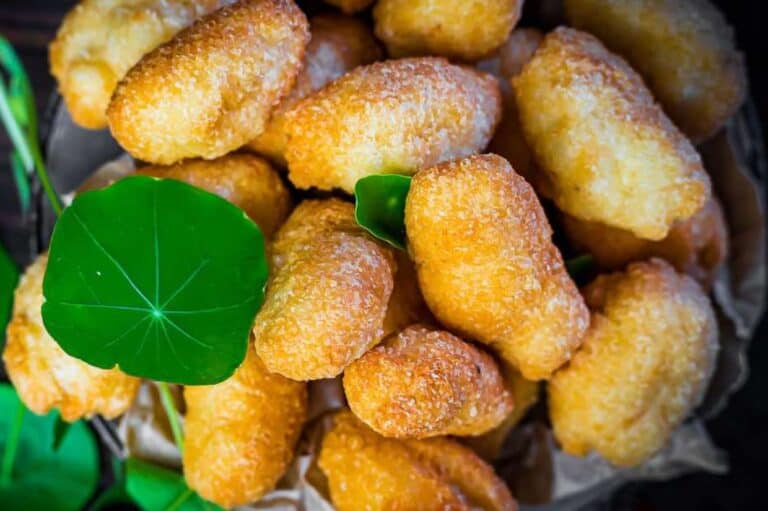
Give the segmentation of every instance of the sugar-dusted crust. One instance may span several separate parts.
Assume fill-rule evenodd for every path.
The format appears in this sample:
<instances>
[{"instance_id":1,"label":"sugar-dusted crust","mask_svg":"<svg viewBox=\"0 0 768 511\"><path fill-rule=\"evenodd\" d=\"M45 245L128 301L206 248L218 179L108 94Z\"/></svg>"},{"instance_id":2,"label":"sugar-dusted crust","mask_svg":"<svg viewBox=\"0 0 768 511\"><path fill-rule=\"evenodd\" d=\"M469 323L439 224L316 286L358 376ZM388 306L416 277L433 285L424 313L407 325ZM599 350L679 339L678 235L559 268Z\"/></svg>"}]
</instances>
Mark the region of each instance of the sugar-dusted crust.
<instances>
[{"instance_id":1,"label":"sugar-dusted crust","mask_svg":"<svg viewBox=\"0 0 768 511\"><path fill-rule=\"evenodd\" d=\"M350 411L342 411L333 416L334 424L323 440L319 458L319 466L328 479L331 497L335 508L341 511L386 511L395 509L405 511L468 511L473 508L487 511L515 511L517 506L508 489L491 468L469 449L450 439L440 438L421 440L399 440L382 437L362 423Z\"/></svg>"},{"instance_id":2,"label":"sugar-dusted crust","mask_svg":"<svg viewBox=\"0 0 768 511\"><path fill-rule=\"evenodd\" d=\"M249 143L248 147L282 165L286 165L284 154L288 139L285 113L301 99L358 66L377 61L381 56L381 51L369 28L360 20L348 16L326 14L316 16L310 20L311 39L306 49L303 66L291 91L273 111L263 133Z\"/></svg>"},{"instance_id":3,"label":"sugar-dusted crust","mask_svg":"<svg viewBox=\"0 0 768 511\"><path fill-rule=\"evenodd\" d=\"M118 82L145 54L171 38L180 30L189 25L197 18L235 1L227 0L82 0L65 16L55 38L49 46L49 58L51 72L57 80L60 92L74 121L83 127L93 129L107 127L106 110L113 92Z\"/></svg>"},{"instance_id":4,"label":"sugar-dusted crust","mask_svg":"<svg viewBox=\"0 0 768 511\"><path fill-rule=\"evenodd\" d=\"M257 352L269 370L297 380L310 380L337 376L350 363L381 340L384 320L393 286L393 275L396 269L391 250L376 243L354 224L352 205L335 199L323 201L306 201L299 205L277 235L272 250L272 275L268 284L264 303L256 318L253 330Z\"/></svg>"},{"instance_id":5,"label":"sugar-dusted crust","mask_svg":"<svg viewBox=\"0 0 768 511\"><path fill-rule=\"evenodd\" d=\"M43 302L43 281L48 259L44 253L26 270L15 292L13 316L6 332L7 339L3 353L3 359L7 373L20 398L29 409L38 414L44 414L54 408L59 410L63 419L70 422L97 414L110 418L117 417L129 408L137 392L140 380L127 375L116 369L105 370L91 366L66 354L46 331L42 320L41 309Z\"/></svg>"},{"instance_id":6,"label":"sugar-dusted crust","mask_svg":"<svg viewBox=\"0 0 768 511\"><path fill-rule=\"evenodd\" d=\"M693 146L666 116L656 103L640 77L623 59L611 53L593 36L573 29L560 27L546 36L544 42L518 76L512 79L523 131L540 167L547 175L553 199L560 209L578 218L600 222L631 231L639 237L656 240L664 238L674 221L689 218L704 205L710 194L710 181Z\"/></svg>"},{"instance_id":7,"label":"sugar-dusted crust","mask_svg":"<svg viewBox=\"0 0 768 511\"><path fill-rule=\"evenodd\" d=\"M291 88L300 69L305 47L309 39L309 27L305 16L292 0L241 0L198 20L167 43L155 49L140 60L119 83L107 111L111 132L119 143L136 158L154 163L170 164L185 158L201 157L210 159L221 156L245 144L263 131L272 108Z\"/></svg>"},{"instance_id":8,"label":"sugar-dusted crust","mask_svg":"<svg viewBox=\"0 0 768 511\"><path fill-rule=\"evenodd\" d=\"M747 90L747 79L744 58L736 48L733 31L717 8L708 0L565 0L567 16L573 25L596 35L611 49L625 57L641 75L676 125L694 141L699 142L714 134L739 107L743 103Z\"/></svg>"},{"instance_id":9,"label":"sugar-dusted crust","mask_svg":"<svg viewBox=\"0 0 768 511\"><path fill-rule=\"evenodd\" d=\"M379 0L373 11L376 35L385 43L390 55L394 57L421 55L437 55L469 61L475 60L485 56L501 45L519 20L523 4L523 0Z\"/></svg>"},{"instance_id":10,"label":"sugar-dusted crust","mask_svg":"<svg viewBox=\"0 0 768 511\"><path fill-rule=\"evenodd\" d=\"M490 76L471 69L453 65L441 58L414 58L387 61L359 67L306 98L286 114L289 139L286 153L291 181L300 188L341 189L351 193L357 180L373 173L396 173L413 174L416 169L480 151L489 141L500 115L500 95L496 81Z\"/></svg>"},{"instance_id":11,"label":"sugar-dusted crust","mask_svg":"<svg viewBox=\"0 0 768 511\"><path fill-rule=\"evenodd\" d=\"M575 285L566 272L561 255L551 240L552 230L533 190L502 157L494 155L476 155L422 170L415 175L406 201L405 222L410 252L415 262L422 293L431 311L440 322L465 337L488 344L530 380L544 379L569 359L581 342L581 338L588 325L588 311Z\"/></svg>"},{"instance_id":12,"label":"sugar-dusted crust","mask_svg":"<svg viewBox=\"0 0 768 511\"><path fill-rule=\"evenodd\" d=\"M250 346L245 359L233 375L224 382L209 386L187 386L184 390L187 413L185 419L185 450L183 454L184 475L188 485L204 498L226 508L247 504L256 501L273 488L284 473L294 454L294 450L307 416L307 386L268 371Z\"/></svg>"},{"instance_id":13,"label":"sugar-dusted crust","mask_svg":"<svg viewBox=\"0 0 768 511\"><path fill-rule=\"evenodd\" d=\"M348 403L353 412L370 427L384 436L400 438L423 438L441 435L476 435L484 433L498 425L513 408L512 396L507 390L496 362L486 353L446 331L414 325L387 339L354 362L345 370L343 382Z\"/></svg>"},{"instance_id":14,"label":"sugar-dusted crust","mask_svg":"<svg viewBox=\"0 0 768 511\"><path fill-rule=\"evenodd\" d=\"M267 161L254 155L243 153L234 153L212 160L186 160L170 166L150 166L139 169L136 174L180 180L225 198L243 210L260 227L266 238L271 238L289 214L291 207L291 198L288 190L278 174Z\"/></svg>"},{"instance_id":15,"label":"sugar-dusted crust","mask_svg":"<svg viewBox=\"0 0 768 511\"><path fill-rule=\"evenodd\" d=\"M645 460L664 445L672 432L701 400L713 371L718 347L718 332L714 312L708 298L692 278L677 273L669 264L658 258L647 262L630 264L625 272L601 276L584 290L586 300L592 311L592 322L583 346L568 365L556 372L548 386L550 416L556 438L567 453L582 456L593 450L617 466L634 466Z\"/></svg>"},{"instance_id":16,"label":"sugar-dusted crust","mask_svg":"<svg viewBox=\"0 0 768 511\"><path fill-rule=\"evenodd\" d=\"M600 269L607 270L621 270L630 262L646 260L652 257L659 257L671 263L677 270L693 277L706 289L710 288L718 271L725 261L728 253L728 232L721 206L713 196L698 212L688 219L674 224L665 238L659 241L651 241L638 238L629 232L594 222L586 222L567 215L562 216L562 224L565 232L572 245L579 250L589 252Z\"/></svg>"}]
</instances>

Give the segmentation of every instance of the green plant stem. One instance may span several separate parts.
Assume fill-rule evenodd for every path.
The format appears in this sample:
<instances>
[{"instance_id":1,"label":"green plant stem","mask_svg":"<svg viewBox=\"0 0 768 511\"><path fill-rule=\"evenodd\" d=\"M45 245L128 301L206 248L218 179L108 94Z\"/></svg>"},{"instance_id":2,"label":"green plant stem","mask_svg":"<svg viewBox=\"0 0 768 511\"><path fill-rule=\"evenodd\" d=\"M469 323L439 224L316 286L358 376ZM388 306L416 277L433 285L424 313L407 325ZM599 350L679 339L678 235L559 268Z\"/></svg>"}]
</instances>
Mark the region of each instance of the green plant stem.
<instances>
[{"instance_id":1,"label":"green plant stem","mask_svg":"<svg viewBox=\"0 0 768 511\"><path fill-rule=\"evenodd\" d=\"M8 438L2 461L2 467L0 470L0 486L7 485L11 480L11 475L18 447L25 409L23 404L19 402L16 410L16 414L8 432Z\"/></svg>"},{"instance_id":2,"label":"green plant stem","mask_svg":"<svg viewBox=\"0 0 768 511\"><path fill-rule=\"evenodd\" d=\"M184 444L181 424L180 423L177 409L175 407L170 389L166 382L157 382L162 404L166 413L176 445L182 454L184 450Z\"/></svg>"},{"instance_id":3,"label":"green plant stem","mask_svg":"<svg viewBox=\"0 0 768 511\"><path fill-rule=\"evenodd\" d=\"M44 190L57 216L60 216L63 209L60 199L53 188L48 176L47 170L43 161L39 148L36 143L30 142L24 135L22 130L10 109L6 93L4 87L0 87L0 118L5 126L13 145L19 153L25 168L34 168L40 180Z\"/></svg>"}]
</instances>

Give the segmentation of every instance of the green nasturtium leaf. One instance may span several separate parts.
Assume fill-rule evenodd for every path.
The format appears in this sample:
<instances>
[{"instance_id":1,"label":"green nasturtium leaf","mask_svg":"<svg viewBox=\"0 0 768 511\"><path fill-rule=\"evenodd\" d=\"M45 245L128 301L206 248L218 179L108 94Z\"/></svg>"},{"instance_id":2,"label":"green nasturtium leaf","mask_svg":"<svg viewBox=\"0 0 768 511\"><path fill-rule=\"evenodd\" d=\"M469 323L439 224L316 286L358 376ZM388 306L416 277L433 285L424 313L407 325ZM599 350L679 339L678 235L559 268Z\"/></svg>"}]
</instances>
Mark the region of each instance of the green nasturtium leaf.
<instances>
[{"instance_id":1,"label":"green nasturtium leaf","mask_svg":"<svg viewBox=\"0 0 768 511\"><path fill-rule=\"evenodd\" d=\"M239 209L220 197L178 181L133 175L104 189L82 193L63 213L56 224L49 249L49 260L44 282L45 301L42 313L46 329L67 353L100 368L119 367L128 374L151 379L189 385L217 383L229 377L243 360L253 319L262 302L268 272L262 235L258 227Z\"/></svg>"},{"instance_id":2,"label":"green nasturtium leaf","mask_svg":"<svg viewBox=\"0 0 768 511\"><path fill-rule=\"evenodd\" d=\"M405 250L405 230L404 221L405 203L412 177L398 174L379 174L365 177L357 181L355 187L355 221L373 236L390 244L398 249Z\"/></svg>"},{"instance_id":3,"label":"green nasturtium leaf","mask_svg":"<svg viewBox=\"0 0 768 511\"><path fill-rule=\"evenodd\" d=\"M579 284L583 284L585 280L589 277L593 268L594 260L591 254L582 254L569 259L568 258L565 262L566 269L573 280Z\"/></svg>"},{"instance_id":4,"label":"green nasturtium leaf","mask_svg":"<svg viewBox=\"0 0 768 511\"><path fill-rule=\"evenodd\" d=\"M10 317L14 291L18 280L18 271L15 265L3 247L0 244L0 340L2 340L5 331L5 327Z\"/></svg>"},{"instance_id":5,"label":"green nasturtium leaf","mask_svg":"<svg viewBox=\"0 0 768 511\"><path fill-rule=\"evenodd\" d=\"M58 450L62 443L62 442L68 434L72 426L72 423L65 421L58 415L55 422L53 427L52 446L54 450Z\"/></svg>"},{"instance_id":6,"label":"green nasturtium leaf","mask_svg":"<svg viewBox=\"0 0 768 511\"><path fill-rule=\"evenodd\" d=\"M73 511L81 509L94 492L98 481L98 454L94 436L83 421L74 423L58 449L54 450L52 437L58 412L52 412L44 416L35 415L24 408L12 386L0 383L0 458L6 461L8 452L15 444L16 450L8 464L10 468L8 481L0 481L0 507L5 511ZM17 416L17 410L22 414L21 425L16 442L12 437L13 424Z\"/></svg>"},{"instance_id":7,"label":"green nasturtium leaf","mask_svg":"<svg viewBox=\"0 0 768 511\"><path fill-rule=\"evenodd\" d=\"M126 462L126 486L128 494L144 511L220 511L221 508L201 498L187 486L181 474L156 466L134 458L129 458Z\"/></svg>"}]
</instances>

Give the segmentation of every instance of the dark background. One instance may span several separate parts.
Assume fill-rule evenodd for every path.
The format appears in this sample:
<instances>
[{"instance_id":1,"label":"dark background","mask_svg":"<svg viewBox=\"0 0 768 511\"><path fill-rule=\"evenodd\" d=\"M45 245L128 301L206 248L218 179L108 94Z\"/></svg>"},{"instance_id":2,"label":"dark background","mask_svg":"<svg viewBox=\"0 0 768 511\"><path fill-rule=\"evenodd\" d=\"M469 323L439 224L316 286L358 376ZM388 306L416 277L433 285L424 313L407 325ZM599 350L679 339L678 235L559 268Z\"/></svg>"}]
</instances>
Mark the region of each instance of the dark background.
<instances>
[{"instance_id":1,"label":"dark background","mask_svg":"<svg viewBox=\"0 0 768 511\"><path fill-rule=\"evenodd\" d=\"M637 485L625 489L619 500L629 508L646 511L655 510L689 509L704 510L765 509L763 492L768 490L768 410L768 346L764 343L768 333L768 321L763 320L749 350L751 374L744 388L732 397L728 408L707 425L715 443L729 453L731 469L726 476L702 475L685 476L669 482ZM41 118L44 114L54 87L53 79L48 73L47 44L53 37L63 15L76 2L72 0L0 0L0 31L17 49L31 78ZM752 95L757 105L764 128L768 117L768 37L765 20L758 2L747 0L716 1L736 30L736 38L747 59ZM0 129L0 191L14 188L8 166L8 152L10 144L4 132ZM14 199L0 192L0 223L5 226L14 225L13 205L6 202ZM5 228L0 237L5 246L13 245L11 238L23 236L22 231ZM528 0L529 5L538 0Z\"/></svg>"}]
</instances>

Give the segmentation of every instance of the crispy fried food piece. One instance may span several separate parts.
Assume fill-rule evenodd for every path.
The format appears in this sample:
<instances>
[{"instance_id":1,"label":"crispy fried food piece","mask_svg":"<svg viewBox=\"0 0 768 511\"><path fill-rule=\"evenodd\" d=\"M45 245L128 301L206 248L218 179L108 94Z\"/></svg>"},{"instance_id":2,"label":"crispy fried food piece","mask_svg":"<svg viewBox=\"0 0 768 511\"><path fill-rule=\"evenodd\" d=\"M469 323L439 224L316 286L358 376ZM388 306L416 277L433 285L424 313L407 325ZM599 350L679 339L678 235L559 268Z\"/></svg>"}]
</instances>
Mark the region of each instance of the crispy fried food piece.
<instances>
[{"instance_id":1,"label":"crispy fried food piece","mask_svg":"<svg viewBox=\"0 0 768 511\"><path fill-rule=\"evenodd\" d=\"M556 437L567 453L582 456L592 449L617 466L635 466L663 447L671 433L701 400L714 367L717 351L717 325L711 304L696 282L688 276L677 274L669 264L659 259L630 264L626 272L601 276L585 289L585 298L593 313L591 325L582 348L568 365L555 373L548 386L550 415Z\"/></svg>"},{"instance_id":2,"label":"crispy fried food piece","mask_svg":"<svg viewBox=\"0 0 768 511\"><path fill-rule=\"evenodd\" d=\"M264 160L254 155L235 153L212 160L186 160L170 166L148 166L137 171L138 174L180 180L220 196L242 209L259 226L266 237L270 239L289 214L291 207L291 200L289 192L276 171Z\"/></svg>"},{"instance_id":3,"label":"crispy fried food piece","mask_svg":"<svg viewBox=\"0 0 768 511\"><path fill-rule=\"evenodd\" d=\"M256 318L253 330L257 352L269 370L296 380L310 380L337 376L348 365L381 340L385 315L393 286L393 274L396 270L391 250L375 242L354 223L353 206L337 199L321 201L306 201L298 206L277 234L272 252L273 273L268 284L264 303Z\"/></svg>"},{"instance_id":4,"label":"crispy fried food piece","mask_svg":"<svg viewBox=\"0 0 768 511\"><path fill-rule=\"evenodd\" d=\"M319 466L328 478L333 505L340 511L376 511L380 510L421 511L439 510L468 511L473 508L488 511L515 511L517 506L506 485L497 477L492 468L475 455L472 451L447 438L437 438L422 440L399 440L382 437L362 423L350 411L340 411L334 418L334 425L324 438L319 458Z\"/></svg>"},{"instance_id":5,"label":"crispy fried food piece","mask_svg":"<svg viewBox=\"0 0 768 511\"><path fill-rule=\"evenodd\" d=\"M596 35L612 50L624 56L641 75L676 125L694 141L699 142L714 134L741 105L746 95L747 81L744 58L736 48L733 31L717 8L709 0L565 0L567 16L573 25Z\"/></svg>"},{"instance_id":6,"label":"crispy fried food piece","mask_svg":"<svg viewBox=\"0 0 768 511\"><path fill-rule=\"evenodd\" d=\"M325 0L326 3L337 7L347 14L353 14L364 10L370 6L373 2L373 0Z\"/></svg>"},{"instance_id":7,"label":"crispy fried food piece","mask_svg":"<svg viewBox=\"0 0 768 511\"><path fill-rule=\"evenodd\" d=\"M369 351L345 370L343 383L348 403L353 412L370 427L384 436L400 438L423 438L441 435L479 435L497 426L514 407L512 396L507 390L496 362L487 354L446 331L414 325L391 337Z\"/></svg>"},{"instance_id":8,"label":"crispy fried food piece","mask_svg":"<svg viewBox=\"0 0 768 511\"><path fill-rule=\"evenodd\" d=\"M416 265L420 286L426 302L436 318L449 328L468 338L488 344L530 380L547 379L552 372L568 360L581 343L582 336L588 325L588 311L575 285L566 272L561 255L551 240L552 230L533 190L502 157L494 155L475 155L420 171L414 176L406 202L405 223L410 252Z\"/></svg>"},{"instance_id":9,"label":"crispy fried food piece","mask_svg":"<svg viewBox=\"0 0 768 511\"><path fill-rule=\"evenodd\" d=\"M245 361L230 378L219 384L207 386L186 386L184 390L187 412L185 423L185 449L183 455L184 476L189 486L206 499L226 508L242 505L256 501L273 488L285 471L293 456L295 447L307 416L307 391L305 383L293 381L268 371L250 346Z\"/></svg>"},{"instance_id":10,"label":"crispy fried food piece","mask_svg":"<svg viewBox=\"0 0 768 511\"><path fill-rule=\"evenodd\" d=\"M42 320L41 309L43 302L43 281L48 259L46 254L42 254L27 268L15 292L12 318L6 332L7 341L3 353L3 360L9 377L24 404L34 413L44 414L55 408L59 410L63 419L70 422L97 414L110 418L117 417L129 408L137 392L140 380L127 375L116 369L105 370L91 366L65 353L46 331Z\"/></svg>"},{"instance_id":11,"label":"crispy fried food piece","mask_svg":"<svg viewBox=\"0 0 768 511\"><path fill-rule=\"evenodd\" d=\"M106 110L113 92L119 80L148 52L170 39L180 30L189 25L196 19L234 1L234 0L83 0L67 13L49 50L49 57L51 72L58 82L60 92L74 121L84 128L99 129L107 126Z\"/></svg>"},{"instance_id":12,"label":"crispy fried food piece","mask_svg":"<svg viewBox=\"0 0 768 511\"><path fill-rule=\"evenodd\" d=\"M660 241L651 241L638 238L631 233L598 223L582 221L564 214L562 225L573 247L591 253L599 268L606 270L620 270L630 262L646 260L652 257L660 257L672 264L677 270L693 277L706 289L710 288L718 270L726 260L728 249L728 233L722 210L717 200L713 196L701 210L685 221L676 222L666 237Z\"/></svg>"},{"instance_id":13,"label":"crispy fried food piece","mask_svg":"<svg viewBox=\"0 0 768 511\"><path fill-rule=\"evenodd\" d=\"M546 186L545 177L536 167L533 155L524 138L520 124L516 102L509 79L519 74L523 67L531 58L545 37L540 30L532 28L520 28L514 30L504 44L488 58L477 63L477 68L492 74L498 79L502 96L503 110L501 120L488 147L489 152L496 153L508 160L516 171L539 191Z\"/></svg>"},{"instance_id":14,"label":"crispy fried food piece","mask_svg":"<svg viewBox=\"0 0 768 511\"><path fill-rule=\"evenodd\" d=\"M202 157L208 159L219 157L245 144L263 131L273 106L290 90L299 71L309 35L308 21L292 0L241 0L200 19L166 43L143 57L119 83L107 110L110 128L117 141L136 158L154 163L171 164L185 158Z\"/></svg>"},{"instance_id":15,"label":"crispy fried food piece","mask_svg":"<svg viewBox=\"0 0 768 511\"><path fill-rule=\"evenodd\" d=\"M369 28L361 21L351 17L336 15L318 15L310 21L311 39L306 49L303 66L291 91L273 111L263 133L248 144L249 148L284 166L286 165L284 154L288 139L285 113L301 99L358 66L376 61L381 57L381 51Z\"/></svg>"},{"instance_id":16,"label":"crispy fried food piece","mask_svg":"<svg viewBox=\"0 0 768 511\"><path fill-rule=\"evenodd\" d=\"M514 406L512 410L497 427L480 436L463 438L462 442L470 447L484 459L490 462L498 459L505 442L510 433L518 424L532 406L538 401L539 393L539 384L525 379L511 365L501 362L500 366L506 387L512 395Z\"/></svg>"},{"instance_id":17,"label":"crispy fried food piece","mask_svg":"<svg viewBox=\"0 0 768 511\"><path fill-rule=\"evenodd\" d=\"M523 131L539 165L550 181L552 198L561 210L584 220L596 221L627 230L642 238L656 240L663 239L674 222L688 218L701 208L709 197L710 183L695 149L662 112L639 76L619 57L608 52L596 38L572 29L561 27L547 35L542 45L520 75L512 79Z\"/></svg>"},{"instance_id":18,"label":"crispy fried food piece","mask_svg":"<svg viewBox=\"0 0 768 511\"><path fill-rule=\"evenodd\" d=\"M389 54L394 57L421 55L437 55L469 61L476 60L488 54L501 45L519 20L523 4L523 0L379 0L373 11L376 36L386 44Z\"/></svg>"},{"instance_id":19,"label":"crispy fried food piece","mask_svg":"<svg viewBox=\"0 0 768 511\"><path fill-rule=\"evenodd\" d=\"M394 285L383 323L383 338L399 332L408 326L417 323L433 324L434 320L426 304L419 288L415 266L406 253L400 250L395 251L396 271L394 278Z\"/></svg>"},{"instance_id":20,"label":"crispy fried food piece","mask_svg":"<svg viewBox=\"0 0 768 511\"><path fill-rule=\"evenodd\" d=\"M306 98L286 114L289 138L286 154L291 181L299 188L342 189L352 194L357 179L376 173L397 173L412 174L419 168L476 152L487 144L499 119L500 109L500 95L497 83L491 76L451 64L439 57L395 60L359 67Z\"/></svg>"}]
</instances>

